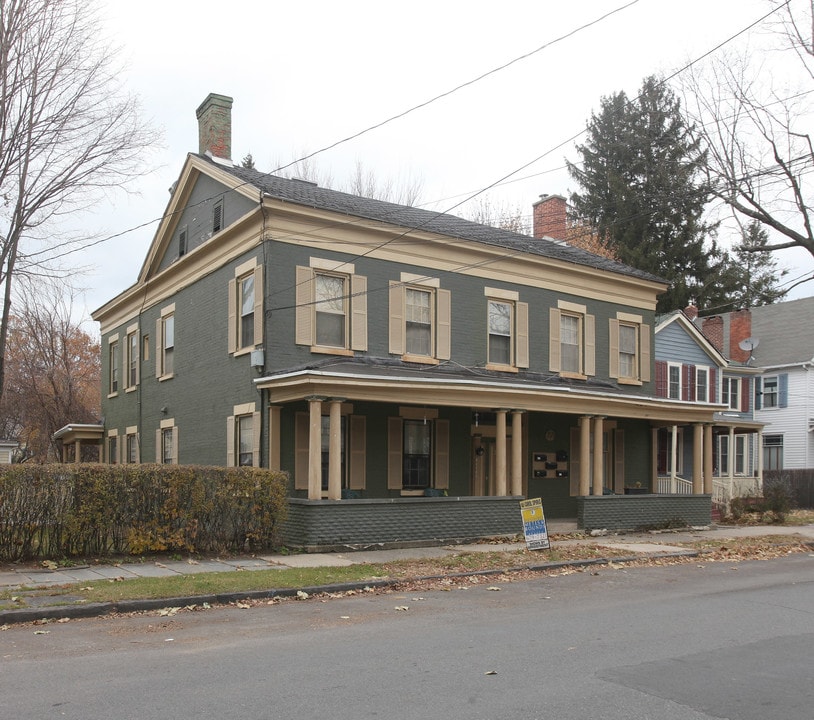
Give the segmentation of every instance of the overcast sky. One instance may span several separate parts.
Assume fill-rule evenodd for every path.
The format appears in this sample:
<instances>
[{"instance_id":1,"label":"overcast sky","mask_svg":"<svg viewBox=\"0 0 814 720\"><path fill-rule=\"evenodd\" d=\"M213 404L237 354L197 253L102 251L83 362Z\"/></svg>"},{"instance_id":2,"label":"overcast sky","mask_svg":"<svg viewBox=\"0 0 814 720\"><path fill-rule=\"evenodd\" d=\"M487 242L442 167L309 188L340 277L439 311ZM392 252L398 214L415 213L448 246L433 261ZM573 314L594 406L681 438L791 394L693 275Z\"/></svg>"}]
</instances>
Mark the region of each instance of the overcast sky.
<instances>
[{"instance_id":1,"label":"overcast sky","mask_svg":"<svg viewBox=\"0 0 814 720\"><path fill-rule=\"evenodd\" d=\"M645 75L669 74L731 37L770 9L765 0L639 0L583 30L578 28L626 5L629 0L527 1L440 0L407 2L312 0L303 3L274 0L141 0L136 3L107 0L102 11L111 38L121 46L127 87L140 97L145 114L159 130L157 150L144 152L151 172L132 187L138 194L118 195L84 219L89 229L112 235L161 217L187 152L198 152L195 110L210 91L234 97L232 152L235 161L251 152L259 170L272 171L281 163L337 142L523 56L529 56L431 104L317 156L314 162L340 186L358 161L382 179L421 179L421 200L434 209L449 210L470 195L510 175L512 180L489 191L490 202L529 210L541 193L566 194L576 188L563 168L565 158L578 159L570 138L581 131L603 96L622 90L634 97ZM81 279L88 313L134 283L158 222L82 252L80 262L92 268ZM814 267L809 255L782 256L795 276ZM814 283L807 283L794 296L814 295Z\"/></svg>"}]
</instances>

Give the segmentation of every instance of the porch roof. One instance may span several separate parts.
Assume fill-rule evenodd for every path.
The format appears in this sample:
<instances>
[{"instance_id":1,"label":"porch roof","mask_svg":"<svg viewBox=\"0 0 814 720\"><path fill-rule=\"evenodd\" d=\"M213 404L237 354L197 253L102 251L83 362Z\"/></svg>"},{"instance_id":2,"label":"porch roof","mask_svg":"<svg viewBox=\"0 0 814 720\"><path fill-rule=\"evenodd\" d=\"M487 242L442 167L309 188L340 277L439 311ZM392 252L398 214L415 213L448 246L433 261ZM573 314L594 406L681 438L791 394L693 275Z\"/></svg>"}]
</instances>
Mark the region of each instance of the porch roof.
<instances>
[{"instance_id":1,"label":"porch roof","mask_svg":"<svg viewBox=\"0 0 814 720\"><path fill-rule=\"evenodd\" d=\"M62 440L64 444L74 443L78 440L86 440L101 441L104 433L104 426L101 424L91 424L73 423L65 426L56 431L52 436L54 440Z\"/></svg>"},{"instance_id":2,"label":"porch roof","mask_svg":"<svg viewBox=\"0 0 814 720\"><path fill-rule=\"evenodd\" d=\"M602 382L564 380L557 375L522 373L509 377L504 373L447 365L419 366L390 362L332 360L325 363L258 378L254 381L258 389L268 391L270 404L278 404L303 400L314 397L405 404L520 410L524 411L632 418L677 423L712 422L714 414L723 406L688 402L631 394L622 387Z\"/></svg>"}]
</instances>

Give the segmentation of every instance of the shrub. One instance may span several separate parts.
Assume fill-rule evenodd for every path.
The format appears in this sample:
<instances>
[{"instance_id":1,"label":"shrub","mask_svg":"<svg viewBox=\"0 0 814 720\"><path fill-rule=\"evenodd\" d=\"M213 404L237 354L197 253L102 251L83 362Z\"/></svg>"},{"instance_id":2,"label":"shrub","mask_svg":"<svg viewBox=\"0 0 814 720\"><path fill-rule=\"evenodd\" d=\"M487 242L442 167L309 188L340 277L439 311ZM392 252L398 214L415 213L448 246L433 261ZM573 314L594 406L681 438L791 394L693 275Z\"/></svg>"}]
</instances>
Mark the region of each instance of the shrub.
<instances>
[{"instance_id":1,"label":"shrub","mask_svg":"<svg viewBox=\"0 0 814 720\"><path fill-rule=\"evenodd\" d=\"M0 559L15 559L176 551L201 552L235 552L275 546L287 511L285 474L256 468L228 468L196 466L78 464L74 465L17 465L4 467L0 473Z\"/></svg>"}]
</instances>

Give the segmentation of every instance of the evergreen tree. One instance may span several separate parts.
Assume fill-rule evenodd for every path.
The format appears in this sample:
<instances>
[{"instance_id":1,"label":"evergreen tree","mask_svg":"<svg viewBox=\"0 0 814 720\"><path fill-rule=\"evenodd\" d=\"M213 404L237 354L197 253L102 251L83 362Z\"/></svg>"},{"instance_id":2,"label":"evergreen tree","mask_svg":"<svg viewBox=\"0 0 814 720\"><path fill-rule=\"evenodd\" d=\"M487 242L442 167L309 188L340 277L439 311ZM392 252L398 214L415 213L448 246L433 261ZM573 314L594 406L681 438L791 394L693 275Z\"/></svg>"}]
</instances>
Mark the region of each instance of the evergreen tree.
<instances>
[{"instance_id":1,"label":"evergreen tree","mask_svg":"<svg viewBox=\"0 0 814 720\"><path fill-rule=\"evenodd\" d=\"M622 92L603 98L599 114L593 113L587 125L587 141L577 148L582 161L579 165L568 162L569 172L582 188L570 198L577 217L595 228L602 240L622 262L667 280L671 287L659 298L658 311L665 311L686 306L693 297L702 309L717 286L715 279L723 270L724 260L712 236L714 228L703 221L702 216L709 193L701 172L704 156L683 117L679 101L671 90L654 76L644 79L639 95L631 100Z\"/></svg>"}]
</instances>

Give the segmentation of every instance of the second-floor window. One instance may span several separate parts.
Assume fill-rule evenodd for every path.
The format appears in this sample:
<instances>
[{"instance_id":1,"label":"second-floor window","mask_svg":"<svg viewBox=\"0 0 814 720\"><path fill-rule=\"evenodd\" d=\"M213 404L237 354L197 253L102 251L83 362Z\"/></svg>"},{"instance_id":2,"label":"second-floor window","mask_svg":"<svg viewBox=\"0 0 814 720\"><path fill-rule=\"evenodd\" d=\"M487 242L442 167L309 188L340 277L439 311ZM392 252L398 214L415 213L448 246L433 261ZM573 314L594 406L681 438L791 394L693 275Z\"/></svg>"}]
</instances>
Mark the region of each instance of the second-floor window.
<instances>
[{"instance_id":1,"label":"second-floor window","mask_svg":"<svg viewBox=\"0 0 814 720\"><path fill-rule=\"evenodd\" d=\"M633 379L639 379L638 346L639 326L629 323L619 322L619 375L622 378Z\"/></svg>"},{"instance_id":2,"label":"second-floor window","mask_svg":"<svg viewBox=\"0 0 814 720\"><path fill-rule=\"evenodd\" d=\"M513 365L512 349L513 305L508 302L490 300L488 306L488 314L489 331L488 342L488 362L492 364L507 365Z\"/></svg>"},{"instance_id":3,"label":"second-floor window","mask_svg":"<svg viewBox=\"0 0 814 720\"><path fill-rule=\"evenodd\" d=\"M109 394L116 394L118 390L119 376L119 345L118 341L109 342L109 369L110 373L109 378Z\"/></svg>"},{"instance_id":4,"label":"second-floor window","mask_svg":"<svg viewBox=\"0 0 814 720\"><path fill-rule=\"evenodd\" d=\"M681 365L675 364L668 364L668 398L679 400L682 398L681 376Z\"/></svg>"},{"instance_id":5,"label":"second-floor window","mask_svg":"<svg viewBox=\"0 0 814 720\"><path fill-rule=\"evenodd\" d=\"M432 363L450 358L450 323L451 315L450 292L440 288L439 280L402 273L400 281L391 281L389 301L389 352L412 362Z\"/></svg>"},{"instance_id":6,"label":"second-floor window","mask_svg":"<svg viewBox=\"0 0 814 720\"><path fill-rule=\"evenodd\" d=\"M346 308L347 293L346 286L347 278L344 276L315 273L315 308L316 344L321 346L345 348L346 344L347 315Z\"/></svg>"},{"instance_id":7,"label":"second-floor window","mask_svg":"<svg viewBox=\"0 0 814 720\"><path fill-rule=\"evenodd\" d=\"M779 385L777 376L765 376L762 381L762 404L763 408L770 408L779 407L778 396Z\"/></svg>"},{"instance_id":8,"label":"second-floor window","mask_svg":"<svg viewBox=\"0 0 814 720\"><path fill-rule=\"evenodd\" d=\"M175 360L175 305L171 304L161 310L161 314L156 324L156 377L160 380L165 380L173 377Z\"/></svg>"},{"instance_id":9,"label":"second-floor window","mask_svg":"<svg viewBox=\"0 0 814 720\"><path fill-rule=\"evenodd\" d=\"M139 339L138 330L134 330L128 333L126 340L126 388L129 389L135 388L138 384Z\"/></svg>"},{"instance_id":10,"label":"second-floor window","mask_svg":"<svg viewBox=\"0 0 814 720\"><path fill-rule=\"evenodd\" d=\"M618 379L619 383L636 384L650 381L651 367L650 347L651 347L650 326L644 323L642 316L623 312L617 312L616 317L609 320L609 377Z\"/></svg>"},{"instance_id":11,"label":"second-floor window","mask_svg":"<svg viewBox=\"0 0 814 720\"><path fill-rule=\"evenodd\" d=\"M237 354L244 353L254 349L263 342L264 321L263 310L264 285L263 280L263 267L255 257L234 268L234 277L228 282L228 349L230 353Z\"/></svg>"},{"instance_id":12,"label":"second-floor window","mask_svg":"<svg viewBox=\"0 0 814 720\"><path fill-rule=\"evenodd\" d=\"M709 370L706 368L696 367L696 395L695 400L699 402L707 402L709 398Z\"/></svg>"},{"instance_id":13,"label":"second-floor window","mask_svg":"<svg viewBox=\"0 0 814 720\"><path fill-rule=\"evenodd\" d=\"M432 356L433 352L432 343L432 336L433 296L431 291L407 287L405 291L405 301L406 341L405 350L406 354L421 356Z\"/></svg>"},{"instance_id":14,"label":"second-floor window","mask_svg":"<svg viewBox=\"0 0 814 720\"><path fill-rule=\"evenodd\" d=\"M587 313L586 306L560 300L555 308L549 310L549 370L568 376L582 378L595 375L595 316Z\"/></svg>"},{"instance_id":15,"label":"second-floor window","mask_svg":"<svg viewBox=\"0 0 814 720\"><path fill-rule=\"evenodd\" d=\"M569 373L581 374L583 370L582 363L582 316L563 312L560 317L560 349L561 371Z\"/></svg>"},{"instance_id":16,"label":"second-floor window","mask_svg":"<svg viewBox=\"0 0 814 720\"><path fill-rule=\"evenodd\" d=\"M741 408L740 397L741 378L724 377L722 381L722 403L727 405L731 409L740 411Z\"/></svg>"}]
</instances>

